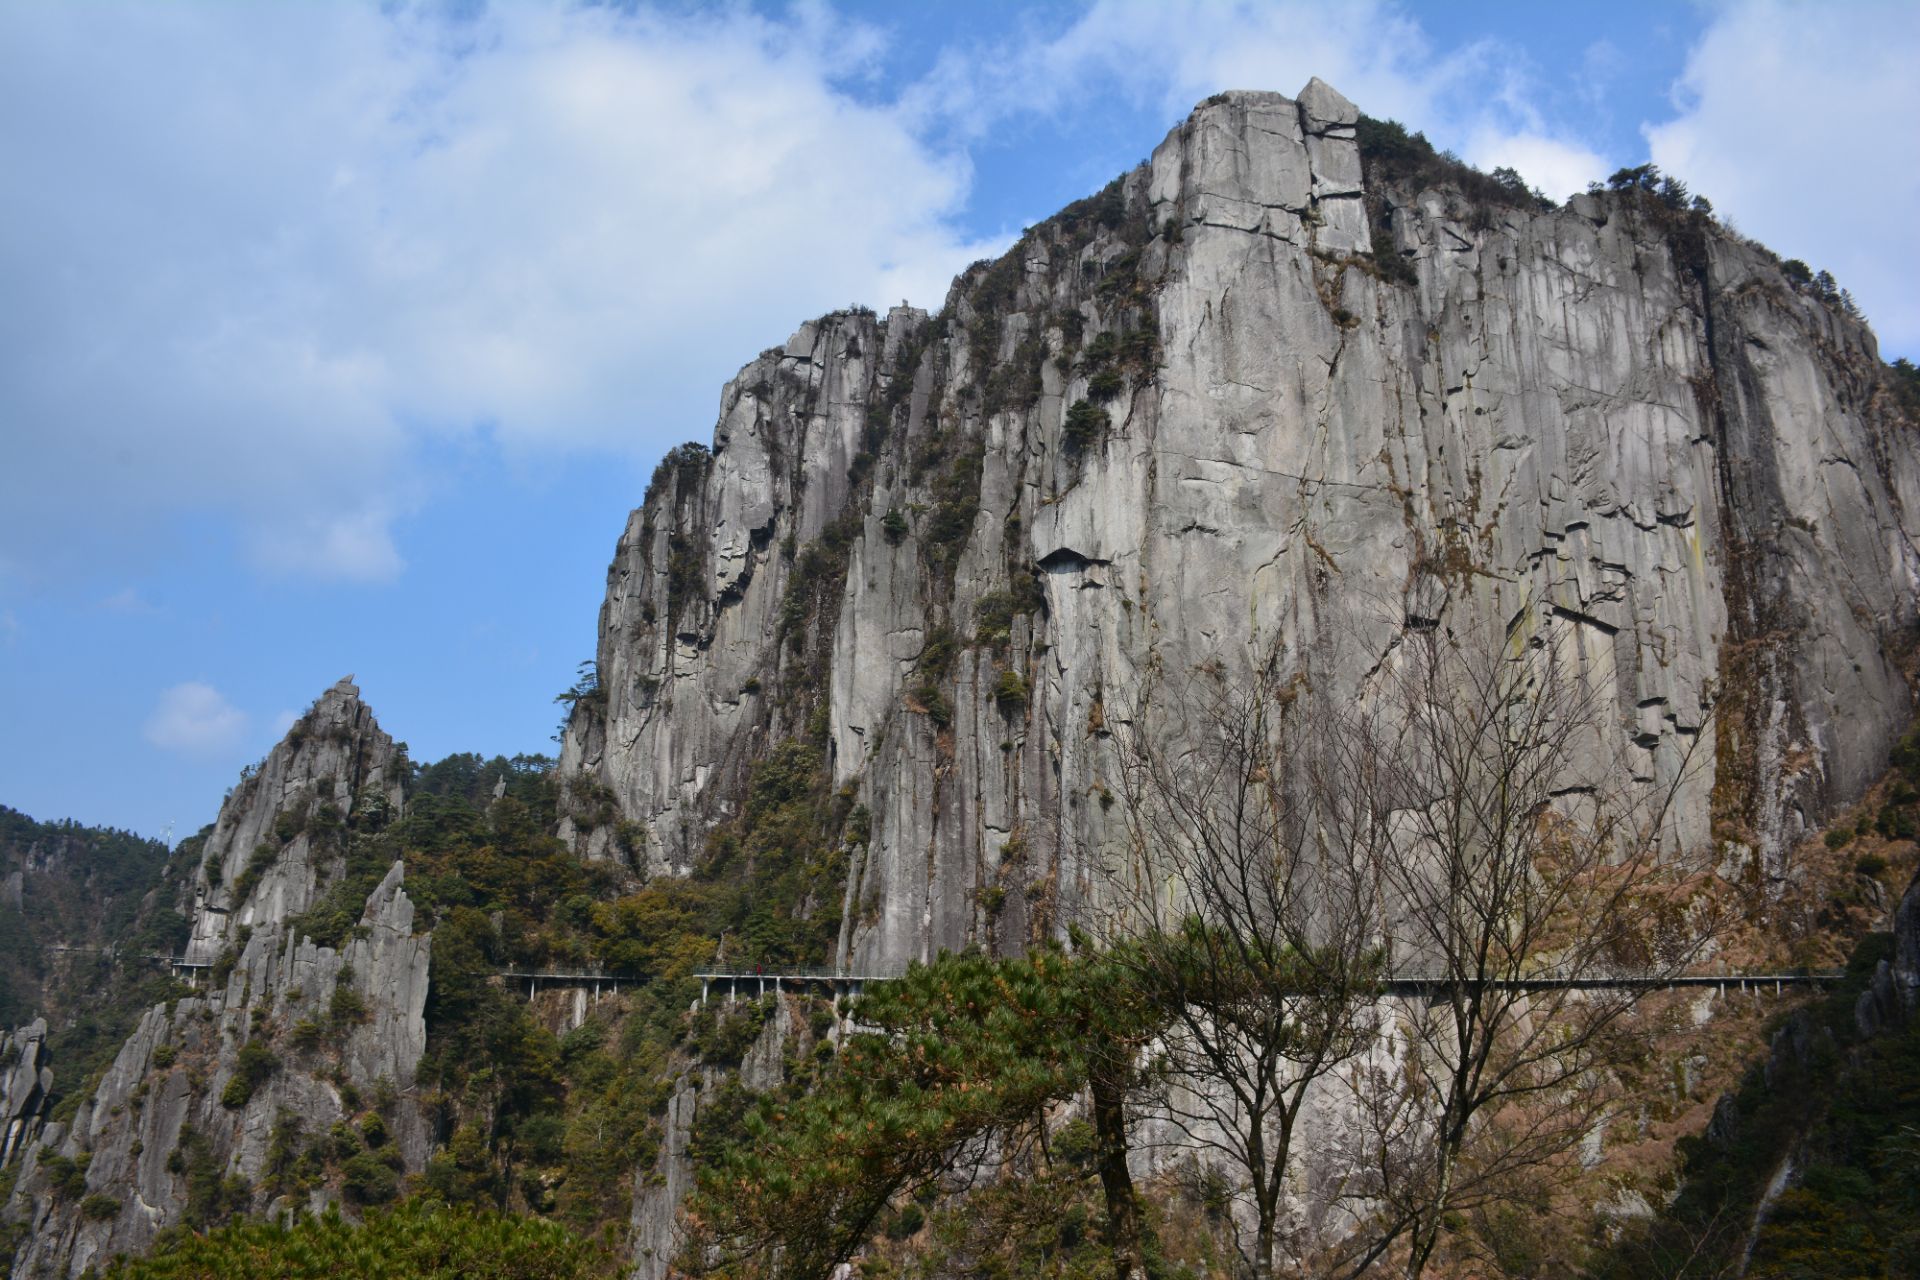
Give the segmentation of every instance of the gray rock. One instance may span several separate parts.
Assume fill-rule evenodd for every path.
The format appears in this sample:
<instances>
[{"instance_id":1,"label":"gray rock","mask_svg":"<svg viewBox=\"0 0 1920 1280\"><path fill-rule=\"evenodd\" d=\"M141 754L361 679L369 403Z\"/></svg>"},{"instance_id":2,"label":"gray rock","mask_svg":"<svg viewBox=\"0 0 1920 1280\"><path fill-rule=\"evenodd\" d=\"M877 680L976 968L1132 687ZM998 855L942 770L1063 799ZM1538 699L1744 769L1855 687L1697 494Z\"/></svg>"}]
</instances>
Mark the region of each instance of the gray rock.
<instances>
[{"instance_id":1,"label":"gray rock","mask_svg":"<svg viewBox=\"0 0 1920 1280\"><path fill-rule=\"evenodd\" d=\"M5 1167L23 1152L37 1137L50 1105L53 1077L45 1044L48 1028L45 1019L37 1019L0 1037L0 1167Z\"/></svg>"},{"instance_id":2,"label":"gray rock","mask_svg":"<svg viewBox=\"0 0 1920 1280\"><path fill-rule=\"evenodd\" d=\"M1002 295L958 281L939 335L917 311L829 315L755 360L726 389L710 462L670 471L630 520L611 569L597 653L606 702L575 709L560 760L576 847L671 873L691 866L713 824L735 814L750 765L771 743L802 734L820 698L833 776L870 809L871 839L850 857L840 961L884 968L974 943L1015 948L1096 910L1103 852L1119 843L1109 730L1140 698L1147 676L1208 661L1319 668L1331 696L1358 698L1410 619L1430 618L1496 645L1517 627L1578 652L1614 710L1591 750L1625 755L1651 791L1682 777L1673 834L1694 849L1711 845L1708 795L1730 769L1716 856L1780 880L1799 836L1870 783L1911 706L1890 652L1917 615L1913 520L1920 456L1875 404L1876 351L1868 330L1787 287L1767 255L1710 229L1695 251L1614 196L1584 197L1559 213L1474 208L1450 190L1376 192L1414 285L1374 271L1350 103L1316 83L1298 98L1238 91L1207 100L1118 189L1135 222L1029 236ZM1108 435L1076 460L1063 442L1064 415L1088 388L1061 316L1075 316L1083 344L1133 322L1101 282L1126 261L1151 297L1159 367L1111 402ZM915 705L916 661L937 626L971 637L982 607L1029 581L1045 600L995 645L963 649L953 664L944 731ZM980 450L976 508L957 545L926 542L937 477L914 462L933 437ZM1034 338L1045 344L1032 404L991 403L989 389ZM1021 674L1029 702L1011 715L991 695L1003 670ZM1735 724L1728 756L1703 731L1714 696ZM837 531L824 582L798 581L828 526ZM874 439L863 428L897 404L898 416Z\"/></svg>"},{"instance_id":3,"label":"gray rock","mask_svg":"<svg viewBox=\"0 0 1920 1280\"><path fill-rule=\"evenodd\" d=\"M187 1179L168 1165L188 1129L206 1140L207 1159L255 1187L250 1209L264 1212L270 1197L259 1187L276 1127L289 1120L310 1136L351 1115L336 1079L370 1098L390 1087L400 1098L387 1117L393 1143L411 1173L424 1169L431 1135L425 1118L407 1096L423 1050L431 939L413 934L413 910L398 862L368 898L358 926L340 948L321 946L288 926L291 916L316 901L344 869L340 847L322 829L351 816L370 823L401 805L399 756L348 680L332 687L256 770L250 770L222 808L194 887L193 956L230 955L225 983L148 1010L68 1129L49 1124L26 1152L6 1213L30 1228L15 1260L15 1277L78 1274L119 1252L138 1253L161 1229L180 1222L187 1205ZM86 1192L118 1201L119 1213L104 1220L81 1215L76 1198L56 1200L39 1165L47 1152L88 1157ZM242 1100L224 1096L237 1071L239 1049L252 1037L266 1038L279 1065ZM338 1035L319 1034L342 987L355 993L365 1016ZM277 856L236 894L254 847L269 843ZM320 1044L303 1047L301 1027L312 1027Z\"/></svg>"},{"instance_id":4,"label":"gray rock","mask_svg":"<svg viewBox=\"0 0 1920 1280\"><path fill-rule=\"evenodd\" d=\"M334 858L316 852L316 826L338 823L370 806L384 806L397 813L403 800L394 741L380 729L348 676L328 689L258 766L248 768L222 807L194 880L193 927L185 958L194 963L211 963L242 929L268 929L307 909L324 889ZM285 816L295 834L284 840L277 830ZM265 866L249 878L247 867L259 855Z\"/></svg>"},{"instance_id":5,"label":"gray rock","mask_svg":"<svg viewBox=\"0 0 1920 1280\"><path fill-rule=\"evenodd\" d=\"M1920 877L1916 877L1904 893L1894 918L1894 954L1889 966L1890 978L1903 1008L1910 1013L1920 1006Z\"/></svg>"},{"instance_id":6,"label":"gray rock","mask_svg":"<svg viewBox=\"0 0 1920 1280\"><path fill-rule=\"evenodd\" d=\"M1317 134L1336 133L1343 129L1350 130L1358 123L1359 110L1345 97L1317 77L1312 77L1299 94L1298 103L1308 131Z\"/></svg>"}]
</instances>

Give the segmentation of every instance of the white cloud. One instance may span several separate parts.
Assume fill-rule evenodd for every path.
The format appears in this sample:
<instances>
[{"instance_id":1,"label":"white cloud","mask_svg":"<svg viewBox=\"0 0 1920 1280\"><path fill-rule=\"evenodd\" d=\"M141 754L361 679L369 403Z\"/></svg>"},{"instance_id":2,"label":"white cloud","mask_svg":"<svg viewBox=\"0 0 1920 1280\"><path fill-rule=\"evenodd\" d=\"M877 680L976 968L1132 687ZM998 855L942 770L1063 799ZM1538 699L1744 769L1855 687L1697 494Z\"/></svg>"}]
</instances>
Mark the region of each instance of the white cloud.
<instances>
[{"instance_id":1,"label":"white cloud","mask_svg":"<svg viewBox=\"0 0 1920 1280\"><path fill-rule=\"evenodd\" d=\"M1013 116L1070 112L1117 94L1177 121L1200 99L1226 88L1265 89L1293 94L1317 75L1375 117L1397 119L1481 167L1510 166L1556 197L1577 190L1612 168L1580 139L1555 131L1535 104L1539 94L1522 57L1493 41L1479 41L1440 54L1408 8L1388 0L1360 0L1336 6L1312 3L1214 3L1207 0L1098 0L1081 17L1050 37L1023 30L992 51L951 52L905 100L929 129L946 126L962 137L980 137Z\"/></svg>"},{"instance_id":2,"label":"white cloud","mask_svg":"<svg viewBox=\"0 0 1920 1280\"><path fill-rule=\"evenodd\" d=\"M200 754L212 754L229 749L239 743L247 729L248 715L230 703L217 689L201 681L189 681L169 687L161 695L144 728L144 735L150 743L162 749Z\"/></svg>"},{"instance_id":3,"label":"white cloud","mask_svg":"<svg viewBox=\"0 0 1920 1280\"><path fill-rule=\"evenodd\" d=\"M1603 178L1614 168L1594 150L1582 145L1526 133L1509 134L1490 129L1478 133L1462 152L1469 162L1486 171L1505 166L1516 170L1533 186L1557 201L1584 190L1591 181Z\"/></svg>"},{"instance_id":4,"label":"white cloud","mask_svg":"<svg viewBox=\"0 0 1920 1280\"><path fill-rule=\"evenodd\" d=\"M376 509L337 515L314 515L299 527L271 526L260 531L252 548L254 561L270 571L318 578L357 581L388 581L398 577L405 565L392 538L388 515Z\"/></svg>"},{"instance_id":5,"label":"white cloud","mask_svg":"<svg viewBox=\"0 0 1920 1280\"><path fill-rule=\"evenodd\" d=\"M1856 296L1888 349L1920 354L1920 130L1920 7L1896 1L1835 6L1746 3L1722 10L1691 52L1676 94L1677 116L1645 128L1654 164L1681 177L1745 231L1781 253L1831 271Z\"/></svg>"},{"instance_id":6,"label":"white cloud","mask_svg":"<svg viewBox=\"0 0 1920 1280\"><path fill-rule=\"evenodd\" d=\"M900 111L861 102L841 88L873 55L874 33L806 7L787 20L508 5L456 20L441 6L81 6L0 8L0 162L11 194L0 232L0 272L10 295L0 319L0 567L51 574L63 554L107 564L181 512L213 512L239 524L254 563L273 573L381 581L401 571L391 523L427 499L417 454L442 433L484 432L509 451L596 448L646 453L708 429L718 386L753 349L784 339L800 319L848 303L939 302L952 273L981 252L948 221L969 187L965 158L929 150Z\"/></svg>"},{"instance_id":7,"label":"white cloud","mask_svg":"<svg viewBox=\"0 0 1920 1280\"><path fill-rule=\"evenodd\" d=\"M1437 59L1419 24L1398 5L1369 0L1336 6L1301 3L1208 3L1203 0L1098 0L1080 18L1055 35L1042 39L1022 30L991 51L952 52L907 100L925 118L954 120L963 132L978 136L1010 116L1066 110L1090 101L1094 88L1157 107L1171 120L1180 118L1200 99L1224 89L1270 89L1293 94L1316 74L1373 114L1420 122L1430 119L1435 99L1481 64L1480 49Z\"/></svg>"},{"instance_id":8,"label":"white cloud","mask_svg":"<svg viewBox=\"0 0 1920 1280\"><path fill-rule=\"evenodd\" d=\"M183 517L231 522L249 561L267 574L385 582L405 569L395 524L431 501L437 479L424 458L453 436L522 455L586 449L643 454L709 430L717 388L745 356L834 305L939 302L953 271L994 247L956 229L973 180L966 146L1018 121L1067 120L1091 130L1115 98L1171 120L1224 86L1294 90L1319 74L1373 115L1397 118L1482 165L1508 164L1556 196L1613 167L1572 122L1542 114L1546 94L1523 56L1492 40L1439 51L1410 7L1384 0L1342 4L1099 0L1078 15L1024 17L1009 38L950 50L923 81L887 101L872 78L880 35L814 4L769 19L748 9L395 5L0 5L0 162L10 201L0 231L0 575L98 573L165 545L153 535ZM1832 21L1824 10L1756 4L1721 12L1690 62L1680 118L1649 131L1656 157L1769 243L1836 271L1892 339L1920 334L1913 263L1915 14L1910 7ZM1596 46L1580 72L1599 93L1613 55Z\"/></svg>"},{"instance_id":9,"label":"white cloud","mask_svg":"<svg viewBox=\"0 0 1920 1280\"><path fill-rule=\"evenodd\" d=\"M131 615L146 615L158 612L157 606L148 601L136 588L129 586L107 596L100 601L99 607L108 612Z\"/></svg>"}]
</instances>

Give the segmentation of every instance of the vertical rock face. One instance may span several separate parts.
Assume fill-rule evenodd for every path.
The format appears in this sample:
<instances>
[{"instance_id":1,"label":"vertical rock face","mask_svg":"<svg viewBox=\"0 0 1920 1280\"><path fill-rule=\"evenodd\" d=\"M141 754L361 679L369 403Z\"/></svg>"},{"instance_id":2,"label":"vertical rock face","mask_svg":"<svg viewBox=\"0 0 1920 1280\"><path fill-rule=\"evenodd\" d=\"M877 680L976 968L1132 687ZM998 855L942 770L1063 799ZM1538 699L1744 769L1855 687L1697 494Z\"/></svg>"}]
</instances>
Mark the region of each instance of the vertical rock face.
<instances>
[{"instance_id":1,"label":"vertical rock face","mask_svg":"<svg viewBox=\"0 0 1920 1280\"><path fill-rule=\"evenodd\" d=\"M1099 852L1118 837L1109 733L1155 678L1205 663L1312 673L1326 697L1360 699L1404 628L1440 624L1493 645L1546 632L1610 694L1609 734L1650 786L1694 764L1677 816L1682 835L1759 879L1780 875L1795 836L1877 773L1910 702L1894 660L1915 623L1917 452L1893 415L1871 333L1783 276L1772 256L1699 218L1669 217L1628 195L1582 196L1559 210L1368 174L1354 106L1317 80L1298 96L1231 92L1206 101L1134 173L1027 233L1006 257L963 274L941 315L843 313L807 325L728 384L711 451L686 446L665 463L618 545L601 620L598 693L575 706L560 762L579 848L674 870L695 862L705 830L739 806L747 766L771 741L811 734L872 817L851 867L841 961L882 967L968 942L1014 948L1055 929L1099 894Z\"/></svg>"},{"instance_id":2,"label":"vertical rock face","mask_svg":"<svg viewBox=\"0 0 1920 1280\"><path fill-rule=\"evenodd\" d=\"M48 1125L38 1146L29 1146L8 1212L31 1228L15 1264L15 1276L75 1274L117 1253L141 1251L161 1229L206 1213L211 1198L227 1209L268 1210L283 1202L312 1206L338 1193L331 1184L291 1176L287 1168L307 1145L381 1096L409 1087L424 1047L430 939L417 936L399 862L392 866L339 946L316 945L294 917L321 898L344 870L344 848L353 831L374 830L401 805L401 759L350 681L328 690L257 769L248 771L221 810L195 882L189 964L199 965L196 995L152 1007L69 1126ZM423 1168L430 1138L416 1107L390 1107L391 1136L375 1157L401 1169Z\"/></svg>"},{"instance_id":3,"label":"vertical rock face","mask_svg":"<svg viewBox=\"0 0 1920 1280\"><path fill-rule=\"evenodd\" d=\"M270 928L307 909L324 888L338 856L315 853L352 813L383 805L396 811L403 799L393 740L380 729L349 676L332 686L259 765L246 771L221 809L193 885L192 932L185 957L190 964L211 964L242 931Z\"/></svg>"},{"instance_id":4,"label":"vertical rock face","mask_svg":"<svg viewBox=\"0 0 1920 1280\"><path fill-rule=\"evenodd\" d=\"M37 1136L50 1100L53 1078L46 1052L47 1025L44 1019L37 1019L27 1025L0 1036L0 1169L14 1161Z\"/></svg>"}]
</instances>

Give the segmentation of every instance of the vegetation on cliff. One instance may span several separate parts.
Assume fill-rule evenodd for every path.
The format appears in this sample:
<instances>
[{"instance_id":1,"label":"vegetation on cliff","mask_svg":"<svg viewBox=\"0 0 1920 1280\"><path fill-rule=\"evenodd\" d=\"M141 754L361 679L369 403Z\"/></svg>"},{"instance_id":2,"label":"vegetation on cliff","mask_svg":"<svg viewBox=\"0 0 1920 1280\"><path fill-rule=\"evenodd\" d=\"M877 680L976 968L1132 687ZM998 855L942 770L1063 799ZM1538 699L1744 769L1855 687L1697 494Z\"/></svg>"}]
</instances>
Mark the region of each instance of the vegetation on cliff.
<instances>
[{"instance_id":1,"label":"vegetation on cliff","mask_svg":"<svg viewBox=\"0 0 1920 1280\"><path fill-rule=\"evenodd\" d=\"M104 1280L341 1280L582 1280L619 1275L621 1270L611 1252L598 1243L578 1238L559 1225L534 1218L439 1205L418 1199L391 1211L370 1213L356 1224L332 1209L317 1217L302 1217L290 1226L258 1221L236 1223L201 1236L177 1236L146 1258L116 1261L104 1270Z\"/></svg>"},{"instance_id":2,"label":"vegetation on cliff","mask_svg":"<svg viewBox=\"0 0 1920 1280\"><path fill-rule=\"evenodd\" d=\"M0 1030L43 1016L49 1021L47 1052L59 1068L55 1077L55 1114L66 1119L122 1044L144 1008L179 991L164 963L184 942L188 923L174 906L169 878L193 866L203 835L183 841L170 860L165 844L124 831L83 826L72 821L40 822L0 805Z\"/></svg>"}]
</instances>

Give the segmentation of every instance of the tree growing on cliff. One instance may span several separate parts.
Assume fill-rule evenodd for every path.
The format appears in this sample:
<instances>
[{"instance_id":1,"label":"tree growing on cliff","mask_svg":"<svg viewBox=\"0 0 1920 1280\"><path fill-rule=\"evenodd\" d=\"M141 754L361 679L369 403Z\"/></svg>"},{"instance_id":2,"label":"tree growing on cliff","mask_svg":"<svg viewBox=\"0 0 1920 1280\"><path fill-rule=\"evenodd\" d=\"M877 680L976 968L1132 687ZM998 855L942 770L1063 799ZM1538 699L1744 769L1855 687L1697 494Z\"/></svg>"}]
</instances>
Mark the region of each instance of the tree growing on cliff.
<instances>
[{"instance_id":1,"label":"tree growing on cliff","mask_svg":"<svg viewBox=\"0 0 1920 1280\"><path fill-rule=\"evenodd\" d=\"M487 1277L497 1280L601 1280L621 1274L617 1261L603 1244L576 1237L560 1225L537 1218L451 1207L420 1198L351 1223L334 1208L286 1224L254 1220L236 1223L202 1236L177 1231L163 1237L150 1256L137 1259L115 1258L104 1271L109 1280L328 1280L345 1276L423 1280Z\"/></svg>"},{"instance_id":2,"label":"tree growing on cliff","mask_svg":"<svg viewBox=\"0 0 1920 1280\"><path fill-rule=\"evenodd\" d=\"M970 953L914 967L900 980L879 985L856 1004L852 1021L859 1027L809 1093L767 1098L746 1118L738 1141L725 1145L700 1174L683 1261L691 1269L725 1275L817 1280L851 1257L873 1234L890 1203L959 1171L1004 1163L1045 1136L1047 1108L1090 1089L1097 1150L1095 1163L1106 1198L1108 1240L1117 1280L1145 1280L1140 1207L1128 1172L1124 1096L1139 1048L1155 1031L1153 1010L1132 996L1104 957L1049 949L1001 961Z\"/></svg>"}]
</instances>

